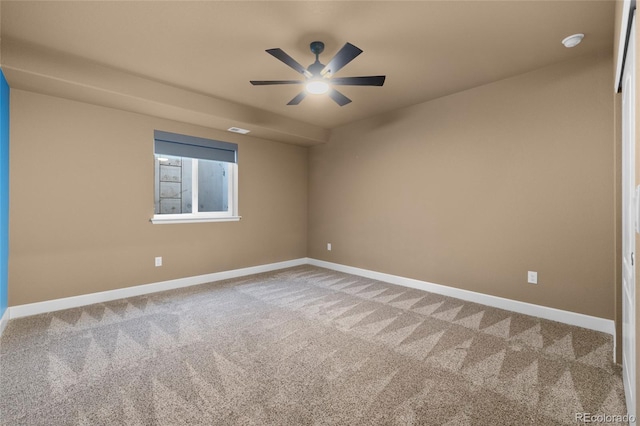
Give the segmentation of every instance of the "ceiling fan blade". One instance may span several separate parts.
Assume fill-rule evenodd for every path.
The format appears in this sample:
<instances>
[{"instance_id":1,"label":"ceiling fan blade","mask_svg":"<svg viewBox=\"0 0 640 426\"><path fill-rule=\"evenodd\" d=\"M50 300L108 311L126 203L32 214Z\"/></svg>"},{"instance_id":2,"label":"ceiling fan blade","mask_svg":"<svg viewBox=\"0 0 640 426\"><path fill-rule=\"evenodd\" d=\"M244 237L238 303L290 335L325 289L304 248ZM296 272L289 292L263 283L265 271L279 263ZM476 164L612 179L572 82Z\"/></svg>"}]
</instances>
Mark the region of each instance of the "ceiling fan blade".
<instances>
[{"instance_id":1,"label":"ceiling fan blade","mask_svg":"<svg viewBox=\"0 0 640 426\"><path fill-rule=\"evenodd\" d=\"M343 67L350 62L356 57L364 51L355 46L349 43L346 43L322 70L320 75L324 76L327 74L332 75L334 74Z\"/></svg>"},{"instance_id":2,"label":"ceiling fan blade","mask_svg":"<svg viewBox=\"0 0 640 426\"><path fill-rule=\"evenodd\" d=\"M249 82L253 85L273 85L292 84L300 84L304 83L304 81L298 80L273 80L271 81L251 81Z\"/></svg>"},{"instance_id":3,"label":"ceiling fan blade","mask_svg":"<svg viewBox=\"0 0 640 426\"><path fill-rule=\"evenodd\" d=\"M302 91L290 101L289 102L287 105L298 105L306 96L306 92L304 91Z\"/></svg>"},{"instance_id":4,"label":"ceiling fan blade","mask_svg":"<svg viewBox=\"0 0 640 426\"><path fill-rule=\"evenodd\" d=\"M336 90L332 88L332 89L329 90L328 94L339 106L343 106L353 101L351 101L351 100L341 93Z\"/></svg>"},{"instance_id":5,"label":"ceiling fan blade","mask_svg":"<svg viewBox=\"0 0 640 426\"><path fill-rule=\"evenodd\" d=\"M281 49L279 48L275 48L273 49L267 49L266 52L270 54L301 74L302 74L309 78L313 76L309 71Z\"/></svg>"},{"instance_id":6,"label":"ceiling fan blade","mask_svg":"<svg viewBox=\"0 0 640 426\"><path fill-rule=\"evenodd\" d=\"M343 85L366 86L383 86L385 80L385 76L361 76L359 77L343 77L333 78L329 80L330 84L337 85Z\"/></svg>"}]
</instances>

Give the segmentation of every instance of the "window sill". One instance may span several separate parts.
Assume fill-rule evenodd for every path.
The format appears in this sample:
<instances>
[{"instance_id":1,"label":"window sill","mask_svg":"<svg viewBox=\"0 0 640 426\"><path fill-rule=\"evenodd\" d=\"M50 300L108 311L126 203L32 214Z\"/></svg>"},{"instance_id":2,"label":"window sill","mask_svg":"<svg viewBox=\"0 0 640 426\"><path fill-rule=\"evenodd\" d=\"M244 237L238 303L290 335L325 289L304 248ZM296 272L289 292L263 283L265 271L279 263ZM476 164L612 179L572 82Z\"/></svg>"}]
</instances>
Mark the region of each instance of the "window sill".
<instances>
[{"instance_id":1,"label":"window sill","mask_svg":"<svg viewBox=\"0 0 640 426\"><path fill-rule=\"evenodd\" d=\"M153 224L164 224L187 223L221 222L240 221L241 216L208 217L204 216L189 215L186 214L182 215L169 215L172 217L166 217L167 215L156 215L149 220Z\"/></svg>"}]
</instances>

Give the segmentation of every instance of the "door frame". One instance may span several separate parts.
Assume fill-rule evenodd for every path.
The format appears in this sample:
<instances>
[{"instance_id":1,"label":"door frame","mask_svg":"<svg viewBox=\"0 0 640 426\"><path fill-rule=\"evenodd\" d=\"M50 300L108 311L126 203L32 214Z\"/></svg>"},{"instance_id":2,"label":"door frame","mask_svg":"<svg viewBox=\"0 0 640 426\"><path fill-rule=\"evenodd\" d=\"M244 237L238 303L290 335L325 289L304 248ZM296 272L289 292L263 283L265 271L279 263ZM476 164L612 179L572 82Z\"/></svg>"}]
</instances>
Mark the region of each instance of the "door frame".
<instances>
[{"instance_id":1,"label":"door frame","mask_svg":"<svg viewBox=\"0 0 640 426\"><path fill-rule=\"evenodd\" d=\"M625 397L627 404L627 414L636 416L637 387L636 370L637 366L636 345L637 326L636 319L636 261L635 257L636 243L636 233L640 233L638 215L638 207L640 186L636 186L636 137L635 124L636 120L637 76L635 5L635 0L625 0L623 6L615 81L615 92L622 90L622 111L621 124L622 146L622 186L622 230L621 234L622 246L621 272L622 332L622 369ZM635 425L635 421L629 423Z\"/></svg>"}]
</instances>

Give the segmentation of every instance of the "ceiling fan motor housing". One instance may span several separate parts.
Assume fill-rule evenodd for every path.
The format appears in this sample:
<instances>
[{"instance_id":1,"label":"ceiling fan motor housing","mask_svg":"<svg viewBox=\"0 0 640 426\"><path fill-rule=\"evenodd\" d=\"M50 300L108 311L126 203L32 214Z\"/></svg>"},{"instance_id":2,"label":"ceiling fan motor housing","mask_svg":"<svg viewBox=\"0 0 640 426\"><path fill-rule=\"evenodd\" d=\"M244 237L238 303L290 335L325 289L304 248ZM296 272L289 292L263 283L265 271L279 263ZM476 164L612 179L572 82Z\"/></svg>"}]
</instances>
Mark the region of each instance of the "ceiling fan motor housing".
<instances>
[{"instance_id":1,"label":"ceiling fan motor housing","mask_svg":"<svg viewBox=\"0 0 640 426\"><path fill-rule=\"evenodd\" d=\"M310 43L310 49L313 54L315 54L316 58L315 62L307 67L308 71L312 73L315 78L319 78L321 72L324 68L324 64L321 64L319 60L319 56L324 50L324 43L320 41L315 41Z\"/></svg>"}]
</instances>

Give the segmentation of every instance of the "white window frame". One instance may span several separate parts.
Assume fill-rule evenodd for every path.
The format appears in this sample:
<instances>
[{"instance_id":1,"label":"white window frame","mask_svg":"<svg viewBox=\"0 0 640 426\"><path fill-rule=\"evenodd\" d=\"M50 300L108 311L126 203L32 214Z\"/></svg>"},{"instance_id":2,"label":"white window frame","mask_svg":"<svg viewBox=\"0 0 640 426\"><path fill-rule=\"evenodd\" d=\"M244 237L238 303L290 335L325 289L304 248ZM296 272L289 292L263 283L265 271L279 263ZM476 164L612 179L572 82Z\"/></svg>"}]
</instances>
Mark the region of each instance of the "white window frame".
<instances>
[{"instance_id":1,"label":"white window frame","mask_svg":"<svg viewBox=\"0 0 640 426\"><path fill-rule=\"evenodd\" d=\"M227 162L229 174L227 181L228 185L227 192L227 211L205 212L198 212L198 198L199 194L198 187L199 183L198 174L198 164L200 159L191 157L181 157L184 159L190 159L192 167L192 186L191 190L192 196L192 213L166 214L154 214L150 221L154 224L196 223L209 222L217 222L238 221L242 218L238 214L238 163ZM163 154L154 154L154 162L157 161L157 156Z\"/></svg>"}]
</instances>

